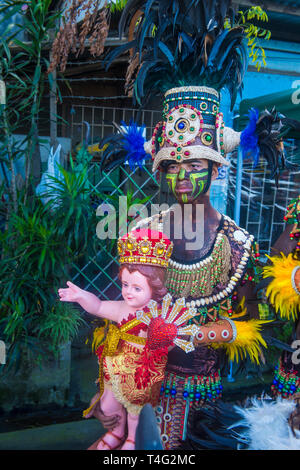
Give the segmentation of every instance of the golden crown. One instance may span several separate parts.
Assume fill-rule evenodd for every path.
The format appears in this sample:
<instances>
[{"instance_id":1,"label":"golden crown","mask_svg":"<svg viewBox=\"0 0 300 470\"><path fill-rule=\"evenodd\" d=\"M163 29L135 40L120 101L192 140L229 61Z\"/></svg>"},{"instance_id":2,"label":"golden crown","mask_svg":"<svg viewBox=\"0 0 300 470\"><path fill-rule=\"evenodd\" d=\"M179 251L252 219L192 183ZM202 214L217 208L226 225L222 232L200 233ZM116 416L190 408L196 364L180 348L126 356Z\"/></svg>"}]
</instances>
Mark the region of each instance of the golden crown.
<instances>
[{"instance_id":1,"label":"golden crown","mask_svg":"<svg viewBox=\"0 0 300 470\"><path fill-rule=\"evenodd\" d=\"M139 264L163 267L167 269L169 259L172 253L173 243L161 232L148 229L141 229L130 232L118 240L118 246L119 262L122 264L126 263L131 264Z\"/></svg>"}]
</instances>

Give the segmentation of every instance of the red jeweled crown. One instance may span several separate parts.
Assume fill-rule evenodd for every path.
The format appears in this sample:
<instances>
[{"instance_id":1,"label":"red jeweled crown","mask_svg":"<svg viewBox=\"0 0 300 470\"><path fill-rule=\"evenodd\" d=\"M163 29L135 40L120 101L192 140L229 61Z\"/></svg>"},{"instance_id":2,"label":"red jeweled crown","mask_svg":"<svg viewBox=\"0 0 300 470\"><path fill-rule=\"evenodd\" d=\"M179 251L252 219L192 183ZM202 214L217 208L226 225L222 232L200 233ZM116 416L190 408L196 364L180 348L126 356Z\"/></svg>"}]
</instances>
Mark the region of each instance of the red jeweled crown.
<instances>
[{"instance_id":1,"label":"red jeweled crown","mask_svg":"<svg viewBox=\"0 0 300 470\"><path fill-rule=\"evenodd\" d=\"M119 260L120 264L128 263L129 264L139 264L163 267L163 268L167 268L169 259L172 253L173 243L161 232L148 229L138 229L130 232L118 240L118 246Z\"/></svg>"}]
</instances>

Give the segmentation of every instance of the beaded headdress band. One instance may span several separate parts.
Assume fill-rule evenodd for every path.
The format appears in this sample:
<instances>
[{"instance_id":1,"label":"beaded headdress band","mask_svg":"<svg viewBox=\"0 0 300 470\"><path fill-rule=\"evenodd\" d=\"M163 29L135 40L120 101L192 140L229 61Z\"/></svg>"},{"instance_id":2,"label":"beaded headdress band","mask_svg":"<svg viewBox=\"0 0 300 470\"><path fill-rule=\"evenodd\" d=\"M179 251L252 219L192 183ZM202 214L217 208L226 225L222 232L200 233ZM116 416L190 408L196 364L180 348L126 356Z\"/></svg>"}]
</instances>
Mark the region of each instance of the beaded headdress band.
<instances>
[{"instance_id":1,"label":"beaded headdress band","mask_svg":"<svg viewBox=\"0 0 300 470\"><path fill-rule=\"evenodd\" d=\"M165 93L163 113L164 121L159 122L155 128L151 140L144 144L144 148L146 152L151 154L153 161L153 172L159 167L162 161L174 161L178 163L198 159L207 159L223 165L230 165L225 157L227 153L232 151L240 142L240 133L224 126L223 114L219 112L220 102L219 93L212 88L197 86L172 88Z\"/></svg>"}]
</instances>

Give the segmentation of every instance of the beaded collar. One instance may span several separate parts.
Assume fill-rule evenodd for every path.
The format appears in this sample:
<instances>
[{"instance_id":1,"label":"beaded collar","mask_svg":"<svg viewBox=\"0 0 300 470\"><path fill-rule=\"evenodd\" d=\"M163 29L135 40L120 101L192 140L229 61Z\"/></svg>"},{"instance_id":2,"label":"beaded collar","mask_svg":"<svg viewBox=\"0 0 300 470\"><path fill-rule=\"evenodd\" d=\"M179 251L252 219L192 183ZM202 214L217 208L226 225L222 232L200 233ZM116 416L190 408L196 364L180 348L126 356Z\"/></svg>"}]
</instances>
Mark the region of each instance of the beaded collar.
<instances>
[{"instance_id":1,"label":"beaded collar","mask_svg":"<svg viewBox=\"0 0 300 470\"><path fill-rule=\"evenodd\" d=\"M169 273L169 278L172 278L172 270L176 276L174 281L188 281L191 276L195 276L196 272L202 269L205 271L206 267L211 264L215 250L220 247L221 240L225 244L229 243L230 249L230 265L226 282L218 282L219 286L215 286L212 293L205 295L201 295L195 292L195 296L184 294L188 298L187 307L198 307L198 310L205 309L206 311L217 306L217 311L223 310L222 314L226 314L225 310L231 310L231 298L245 274L250 257L252 254L252 245L254 237L242 228L238 227L230 217L223 215L223 222L217 234L212 252L201 260L191 264L183 264L173 260L171 255L168 271ZM136 228L140 226L151 224L151 228L157 227L158 230L163 231L164 220L170 210L168 210L161 213L140 221ZM183 296L178 292L173 292L175 283L170 282L170 288L167 284L166 286L170 293L176 298ZM225 272L219 272L221 279ZM226 268L226 264L221 265ZM201 284L201 276L199 280Z\"/></svg>"},{"instance_id":2,"label":"beaded collar","mask_svg":"<svg viewBox=\"0 0 300 470\"><path fill-rule=\"evenodd\" d=\"M185 264L179 263L171 258L169 264L169 273L175 275L168 288L169 292L176 297L184 294L188 297L192 297L196 298L187 303L187 306L198 307L209 307L225 299L232 294L243 277L247 268L248 261L251 254L251 247L254 237L244 230L236 226L234 222L228 216L224 216L224 223L223 227L217 234L213 249L211 253L203 259L192 264ZM198 289L188 295L187 289L177 290L175 283L177 279L182 282L192 279L195 285L198 281ZM208 276L215 278L210 280L215 282L214 289L211 284L211 293L205 296L205 290L201 296L202 283ZM233 244L238 261L233 268L231 261ZM225 285L221 290L216 289L217 284ZM214 262L219 263L219 266L213 267Z\"/></svg>"}]
</instances>

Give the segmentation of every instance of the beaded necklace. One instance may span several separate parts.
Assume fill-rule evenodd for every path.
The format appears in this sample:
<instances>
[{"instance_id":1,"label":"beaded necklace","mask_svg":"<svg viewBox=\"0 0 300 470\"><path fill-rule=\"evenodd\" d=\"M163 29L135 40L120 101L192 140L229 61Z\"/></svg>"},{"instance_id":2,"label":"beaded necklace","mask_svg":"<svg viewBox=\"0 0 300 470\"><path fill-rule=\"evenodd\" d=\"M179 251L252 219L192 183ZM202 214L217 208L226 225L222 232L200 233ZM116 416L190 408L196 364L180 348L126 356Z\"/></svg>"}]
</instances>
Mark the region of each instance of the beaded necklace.
<instances>
[{"instance_id":1,"label":"beaded necklace","mask_svg":"<svg viewBox=\"0 0 300 470\"><path fill-rule=\"evenodd\" d=\"M171 258L169 261L169 266L167 284L167 288L174 297L186 296L198 299L186 304L188 306L197 307L212 307L218 303L224 304L223 300L227 299L230 295L234 295L235 288L242 279L245 273L251 253L251 247L254 237L248 234L243 229L236 229L233 234L234 239L242 245L243 252L240 261L231 277L229 273L231 266L231 253L230 244L226 235L222 233L218 233L212 253L207 257L199 262L190 265L186 265L178 263ZM216 294L212 294L212 290L218 283L226 284L225 288ZM228 223L234 223L228 216L224 216L225 221Z\"/></svg>"},{"instance_id":2,"label":"beaded necklace","mask_svg":"<svg viewBox=\"0 0 300 470\"><path fill-rule=\"evenodd\" d=\"M236 289L239 283L243 284L248 280L255 280L246 273L247 267L253 256L257 259L260 253L252 253L254 237L241 228L237 227L230 217L223 215L224 223L229 230L230 236L237 244L241 246L241 253L240 260L234 272L231 276L229 272L231 267L231 252L230 245L227 236L221 228L216 238L212 251L204 259L193 264L182 264L177 262L171 257L169 261L169 269L166 284L167 289L174 298L185 297L192 297L193 300L186 302L186 308L192 307L197 309L197 313L194 318L190 319L188 323L194 323L200 326L208 321L216 321L219 315L228 316L233 316L233 309L232 302L237 301L237 294ZM142 220L136 225L135 229L141 226L150 225L151 227L163 232L164 228L164 219L170 211L166 210L154 216ZM211 294L200 293L200 289L206 293L213 285L221 283L221 279L226 286L217 293ZM223 264L215 266L212 272L212 281L208 280L206 286L202 286L203 281L203 277L209 278L208 272L213 268L213 258ZM226 261L220 258L222 254L225 254ZM229 262L229 270L223 269ZM186 288L186 296L182 292ZM226 282L223 281L226 275Z\"/></svg>"},{"instance_id":3,"label":"beaded necklace","mask_svg":"<svg viewBox=\"0 0 300 470\"><path fill-rule=\"evenodd\" d=\"M230 259L231 253L230 245L227 236L219 233L216 238L212 253L202 261L189 265L185 265L177 262L170 259L166 284L168 291L175 297L191 297L195 298L204 297L210 295L218 283L225 284L229 279L229 272L231 265Z\"/></svg>"}]
</instances>

